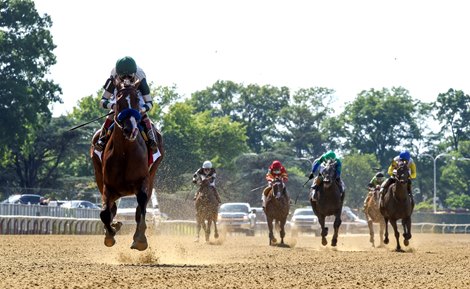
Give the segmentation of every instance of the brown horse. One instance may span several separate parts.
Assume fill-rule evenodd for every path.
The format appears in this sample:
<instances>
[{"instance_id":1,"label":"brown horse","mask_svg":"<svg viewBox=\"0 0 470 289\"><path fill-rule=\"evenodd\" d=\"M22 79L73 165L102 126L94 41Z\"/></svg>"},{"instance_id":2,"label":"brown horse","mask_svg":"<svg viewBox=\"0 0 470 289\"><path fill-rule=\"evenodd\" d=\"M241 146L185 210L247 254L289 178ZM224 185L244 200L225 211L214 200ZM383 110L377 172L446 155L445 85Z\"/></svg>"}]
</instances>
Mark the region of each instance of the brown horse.
<instances>
[{"instance_id":1,"label":"brown horse","mask_svg":"<svg viewBox=\"0 0 470 289\"><path fill-rule=\"evenodd\" d=\"M374 223L378 223L380 227L380 231L379 235L380 241L379 248L384 246L383 236L385 227L385 221L380 211L379 204L380 195L379 190L380 190L380 186L377 188L371 188L368 193L368 195L364 203L364 213L366 217L368 224L370 236L370 241L375 248L374 235Z\"/></svg>"},{"instance_id":2,"label":"brown horse","mask_svg":"<svg viewBox=\"0 0 470 289\"><path fill-rule=\"evenodd\" d=\"M101 193L103 206L100 217L105 227L105 237L104 244L109 247L115 244L114 236L122 224L112 222L117 210L116 202L120 197L134 194L137 198L138 205L136 209L135 219L137 224L131 248L143 251L149 246L145 235L146 227L145 217L147 204L151 197L154 178L163 156L163 144L161 135L156 131L159 145L160 156L153 164L149 165L149 150L137 126L141 118L139 111L139 100L137 91L138 83L131 83L127 80L116 84L117 91L116 98L114 127L109 140L101 156L94 151L94 147L99 135L99 131L93 136L91 151L97 185Z\"/></svg>"},{"instance_id":3,"label":"brown horse","mask_svg":"<svg viewBox=\"0 0 470 289\"><path fill-rule=\"evenodd\" d=\"M275 220L276 225L278 225L280 229L280 233L281 241L280 245L284 245L285 230L285 226L289 212L290 206L290 199L287 193L285 185L280 179L275 179L272 183L272 189L270 190L266 200L266 205L264 210L266 215L269 232L269 245L275 245L277 241L274 236L273 229L273 221Z\"/></svg>"},{"instance_id":4,"label":"brown horse","mask_svg":"<svg viewBox=\"0 0 470 289\"><path fill-rule=\"evenodd\" d=\"M217 228L217 223L218 211L219 205L215 195L214 189L208 185L210 184L209 177L202 180L195 203L196 212L197 230L197 237L195 241L199 241L199 234L202 226L205 233L205 238L206 242L209 242L211 226L213 222L214 225L214 237L216 240L219 236Z\"/></svg>"},{"instance_id":5,"label":"brown horse","mask_svg":"<svg viewBox=\"0 0 470 289\"><path fill-rule=\"evenodd\" d=\"M326 237L328 234L328 229L325 225L325 219L327 216L334 215L335 219L333 224L334 232L331 242L331 246L336 246L337 242L338 234L341 223L341 218L344 196L341 192L336 180L336 162L329 159L321 173L322 182L319 188L317 200L313 201L313 195L310 200L313 211L318 218L321 228L322 245L326 247L327 243Z\"/></svg>"},{"instance_id":6,"label":"brown horse","mask_svg":"<svg viewBox=\"0 0 470 289\"><path fill-rule=\"evenodd\" d=\"M414 205L408 193L409 169L405 161L398 166L395 176L395 182L389 186L381 204L380 210L385 220L385 236L384 243L389 244L388 233L388 225L389 219L393 228L397 244L396 249L397 252L403 252L400 245L399 238L399 234L397 226L397 220L401 218L404 231L403 235L404 239L404 245L408 247L409 241L412 237L411 232L411 216L413 211Z\"/></svg>"}]
</instances>

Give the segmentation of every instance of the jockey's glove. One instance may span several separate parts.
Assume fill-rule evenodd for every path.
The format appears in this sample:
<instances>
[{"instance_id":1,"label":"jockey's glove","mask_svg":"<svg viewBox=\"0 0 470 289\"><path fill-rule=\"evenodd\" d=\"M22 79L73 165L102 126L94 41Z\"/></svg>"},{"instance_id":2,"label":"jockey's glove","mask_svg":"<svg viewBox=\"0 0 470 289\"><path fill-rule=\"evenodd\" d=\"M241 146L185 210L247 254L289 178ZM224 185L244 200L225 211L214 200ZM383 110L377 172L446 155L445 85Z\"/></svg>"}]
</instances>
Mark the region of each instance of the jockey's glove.
<instances>
[{"instance_id":1,"label":"jockey's glove","mask_svg":"<svg viewBox=\"0 0 470 289\"><path fill-rule=\"evenodd\" d=\"M314 178L314 174L312 172L309 176L309 179L313 179Z\"/></svg>"}]
</instances>

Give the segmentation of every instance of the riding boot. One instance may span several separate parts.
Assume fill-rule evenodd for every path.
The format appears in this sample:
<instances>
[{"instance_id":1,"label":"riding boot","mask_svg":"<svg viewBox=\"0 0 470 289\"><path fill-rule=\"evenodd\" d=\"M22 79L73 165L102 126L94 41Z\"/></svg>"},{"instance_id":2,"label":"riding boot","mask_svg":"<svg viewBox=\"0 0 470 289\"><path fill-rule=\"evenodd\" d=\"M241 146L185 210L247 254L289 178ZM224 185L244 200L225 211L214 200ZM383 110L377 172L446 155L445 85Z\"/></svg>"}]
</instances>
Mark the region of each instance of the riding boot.
<instances>
[{"instance_id":1,"label":"riding boot","mask_svg":"<svg viewBox=\"0 0 470 289\"><path fill-rule=\"evenodd\" d=\"M148 139L148 145L152 151L154 153L158 151L158 145L157 143L155 134L152 128L152 126L149 118L148 117L144 117L141 121L145 124L144 129Z\"/></svg>"},{"instance_id":2,"label":"riding boot","mask_svg":"<svg viewBox=\"0 0 470 289\"><path fill-rule=\"evenodd\" d=\"M318 190L319 186L316 184L314 184L311 188L311 194L310 198L312 202L316 202L318 199Z\"/></svg>"},{"instance_id":3,"label":"riding boot","mask_svg":"<svg viewBox=\"0 0 470 289\"><path fill-rule=\"evenodd\" d=\"M113 120L107 118L101 129L100 136L98 140L95 144L95 146L94 146L96 150L102 152L106 146L108 140L110 135L110 130L109 128L113 122Z\"/></svg>"},{"instance_id":4,"label":"riding boot","mask_svg":"<svg viewBox=\"0 0 470 289\"><path fill-rule=\"evenodd\" d=\"M414 206L414 198L412 192L412 187L411 180L409 180L407 186L407 188L408 194L411 200L412 205Z\"/></svg>"},{"instance_id":5,"label":"riding boot","mask_svg":"<svg viewBox=\"0 0 470 289\"><path fill-rule=\"evenodd\" d=\"M194 202L196 200L199 192L197 189L196 191L193 198Z\"/></svg>"}]
</instances>

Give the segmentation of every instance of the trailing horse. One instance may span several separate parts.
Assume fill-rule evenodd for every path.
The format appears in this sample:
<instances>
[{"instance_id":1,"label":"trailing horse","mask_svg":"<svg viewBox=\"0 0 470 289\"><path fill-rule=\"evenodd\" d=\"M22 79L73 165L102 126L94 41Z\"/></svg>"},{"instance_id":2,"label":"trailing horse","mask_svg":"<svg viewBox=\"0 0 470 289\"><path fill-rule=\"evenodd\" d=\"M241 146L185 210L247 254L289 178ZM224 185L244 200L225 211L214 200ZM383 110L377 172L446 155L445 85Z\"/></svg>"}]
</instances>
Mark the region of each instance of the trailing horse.
<instances>
[{"instance_id":1,"label":"trailing horse","mask_svg":"<svg viewBox=\"0 0 470 289\"><path fill-rule=\"evenodd\" d=\"M380 195L379 191L380 185L379 188L373 188L369 190L368 195L364 204L364 213L366 217L368 224L370 236L370 241L375 248L374 235L374 223L378 223L380 227L379 235L380 241L379 248L384 246L383 236L385 227L385 221L380 211L379 204Z\"/></svg>"},{"instance_id":2,"label":"trailing horse","mask_svg":"<svg viewBox=\"0 0 470 289\"><path fill-rule=\"evenodd\" d=\"M135 219L137 224L131 249L144 250L149 246L145 235L146 227L145 217L147 204L151 197L155 174L164 155L162 136L155 130L158 140L159 154L151 156L144 139L138 127L141 117L139 110L139 98L137 92L138 82L132 84L128 79L123 82L119 82L116 86L118 90L116 97L114 128L102 154L97 153L94 149L94 145L98 139L99 131L94 135L90 152L92 157L97 185L101 193L103 206L100 215L105 227L105 237L104 244L109 247L115 244L114 236L123 224L113 222L117 209L116 202L120 197L135 194L138 204L136 210ZM157 158L153 164L148 160L153 157Z\"/></svg>"},{"instance_id":3,"label":"trailing horse","mask_svg":"<svg viewBox=\"0 0 470 289\"><path fill-rule=\"evenodd\" d=\"M396 252L403 252L400 245L398 228L397 227L397 220L401 218L404 231L403 235L404 239L404 245L409 246L409 239L411 239L411 217L414 207L412 200L408 193L409 170L407 166L406 162L401 162L398 167L395 176L395 182L389 186L383 198L383 202L381 202L380 211L385 219L385 236L384 243L389 244L388 231L388 222L390 222L394 230L394 234L396 239Z\"/></svg>"},{"instance_id":4,"label":"trailing horse","mask_svg":"<svg viewBox=\"0 0 470 289\"><path fill-rule=\"evenodd\" d=\"M328 235L328 229L325 225L325 218L331 215L335 215L334 225L334 233L331 242L331 246L336 246L337 242L338 234L341 223L341 216L344 196L341 192L336 180L336 162L332 160L328 160L320 174L322 181L318 189L318 194L315 201L312 193L310 201L313 211L318 218L321 228L322 245L326 246L327 244L326 236Z\"/></svg>"},{"instance_id":5,"label":"trailing horse","mask_svg":"<svg viewBox=\"0 0 470 289\"><path fill-rule=\"evenodd\" d=\"M274 236L273 229L273 220L278 225L280 229L281 245L284 245L285 230L285 226L289 212L290 204L290 200L284 183L279 179L273 180L271 191L270 190L266 200L266 205L264 210L266 215L269 232L269 245L273 245L277 243L277 241Z\"/></svg>"},{"instance_id":6,"label":"trailing horse","mask_svg":"<svg viewBox=\"0 0 470 289\"><path fill-rule=\"evenodd\" d=\"M209 185L210 183L209 178L202 179L202 180L195 203L196 210L197 232L197 236L196 241L199 241L199 235L201 226L205 232L205 238L206 242L209 242L211 225L214 224L214 237L216 240L219 236L217 228L217 221L219 204L215 195L214 189Z\"/></svg>"}]
</instances>

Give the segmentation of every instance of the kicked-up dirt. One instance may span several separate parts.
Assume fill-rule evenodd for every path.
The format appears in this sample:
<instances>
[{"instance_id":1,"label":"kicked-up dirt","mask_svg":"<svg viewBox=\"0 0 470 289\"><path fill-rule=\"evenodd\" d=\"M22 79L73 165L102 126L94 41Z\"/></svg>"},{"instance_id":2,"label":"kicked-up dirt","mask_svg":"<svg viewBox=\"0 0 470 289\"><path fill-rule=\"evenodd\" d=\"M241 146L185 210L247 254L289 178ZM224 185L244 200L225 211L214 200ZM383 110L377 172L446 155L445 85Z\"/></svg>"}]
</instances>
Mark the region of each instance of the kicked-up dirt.
<instances>
[{"instance_id":1,"label":"kicked-up dirt","mask_svg":"<svg viewBox=\"0 0 470 289\"><path fill-rule=\"evenodd\" d=\"M117 243L113 248L106 248L103 243L104 236L54 235L0 235L0 288L12 289L17 288L258 288L429 288L470 288L470 235L414 234L409 247L404 247L405 253L396 253L394 237L386 248L371 248L368 235L340 235L337 248L323 247L319 237L301 235L297 239L285 238L289 247L269 247L267 236L246 237L229 235L223 240L214 241L207 244L203 242L195 243L192 236L149 236L150 248L142 252L129 249L133 235L116 235Z\"/></svg>"}]
</instances>

